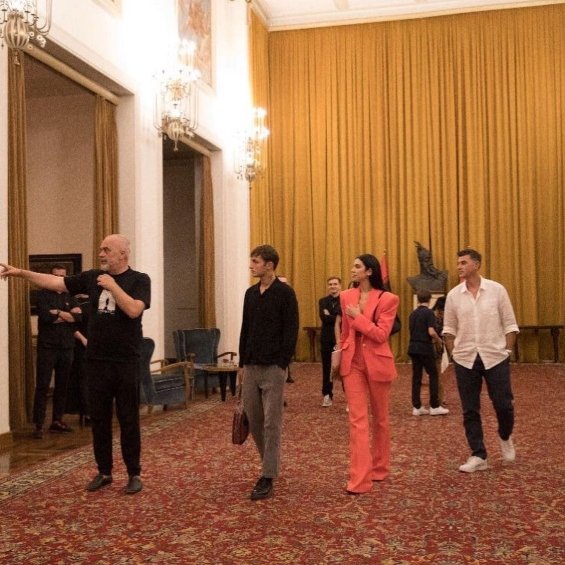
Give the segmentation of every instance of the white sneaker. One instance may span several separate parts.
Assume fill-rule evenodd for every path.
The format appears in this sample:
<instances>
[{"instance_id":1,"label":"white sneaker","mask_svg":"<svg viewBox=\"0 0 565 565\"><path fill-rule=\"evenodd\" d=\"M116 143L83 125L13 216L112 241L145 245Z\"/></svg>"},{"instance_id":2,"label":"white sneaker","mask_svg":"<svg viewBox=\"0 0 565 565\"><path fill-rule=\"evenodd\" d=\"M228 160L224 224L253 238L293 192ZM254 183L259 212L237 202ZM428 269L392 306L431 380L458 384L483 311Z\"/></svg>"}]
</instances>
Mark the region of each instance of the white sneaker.
<instances>
[{"instance_id":1,"label":"white sneaker","mask_svg":"<svg viewBox=\"0 0 565 565\"><path fill-rule=\"evenodd\" d=\"M430 413L430 411L424 407L422 406L419 408L413 408L412 413L413 416L417 416L426 415Z\"/></svg>"},{"instance_id":2,"label":"white sneaker","mask_svg":"<svg viewBox=\"0 0 565 565\"><path fill-rule=\"evenodd\" d=\"M323 407L331 407L333 403L332 400L329 395L325 395L323 399L322 406Z\"/></svg>"},{"instance_id":3,"label":"white sneaker","mask_svg":"<svg viewBox=\"0 0 565 565\"><path fill-rule=\"evenodd\" d=\"M503 460L507 462L512 462L516 459L516 454L512 439L512 435L506 440L502 440L500 437L499 439L502 455Z\"/></svg>"},{"instance_id":4,"label":"white sneaker","mask_svg":"<svg viewBox=\"0 0 565 565\"><path fill-rule=\"evenodd\" d=\"M472 473L476 471L482 471L488 469L487 460L476 456L470 456L467 462L459 467L460 471L468 473Z\"/></svg>"},{"instance_id":5,"label":"white sneaker","mask_svg":"<svg viewBox=\"0 0 565 565\"><path fill-rule=\"evenodd\" d=\"M445 415L449 413L449 409L442 407L444 406L439 406L435 408L430 408L429 412L431 416Z\"/></svg>"}]
</instances>

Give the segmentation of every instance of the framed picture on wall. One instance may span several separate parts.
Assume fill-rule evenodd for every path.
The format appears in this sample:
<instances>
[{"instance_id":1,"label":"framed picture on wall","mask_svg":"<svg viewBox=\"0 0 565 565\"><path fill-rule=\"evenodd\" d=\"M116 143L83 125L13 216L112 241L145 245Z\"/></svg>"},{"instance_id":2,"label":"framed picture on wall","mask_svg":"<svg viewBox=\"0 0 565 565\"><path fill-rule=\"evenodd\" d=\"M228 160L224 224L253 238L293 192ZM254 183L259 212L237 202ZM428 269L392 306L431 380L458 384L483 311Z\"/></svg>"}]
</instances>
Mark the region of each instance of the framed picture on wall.
<instances>
[{"instance_id":1,"label":"framed picture on wall","mask_svg":"<svg viewBox=\"0 0 565 565\"><path fill-rule=\"evenodd\" d=\"M201 73L201 80L209 86L213 88L213 60L212 37L212 0L177 0L177 12L178 30L179 40L195 41L196 46L195 62L196 66Z\"/></svg>"},{"instance_id":2,"label":"framed picture on wall","mask_svg":"<svg viewBox=\"0 0 565 565\"><path fill-rule=\"evenodd\" d=\"M50 274L53 267L58 266L65 268L68 275L76 274L82 272L82 254L40 254L29 256L29 266L31 271ZM32 286L30 290L30 310L32 315L37 315L37 296L40 291L37 287Z\"/></svg>"}]
</instances>

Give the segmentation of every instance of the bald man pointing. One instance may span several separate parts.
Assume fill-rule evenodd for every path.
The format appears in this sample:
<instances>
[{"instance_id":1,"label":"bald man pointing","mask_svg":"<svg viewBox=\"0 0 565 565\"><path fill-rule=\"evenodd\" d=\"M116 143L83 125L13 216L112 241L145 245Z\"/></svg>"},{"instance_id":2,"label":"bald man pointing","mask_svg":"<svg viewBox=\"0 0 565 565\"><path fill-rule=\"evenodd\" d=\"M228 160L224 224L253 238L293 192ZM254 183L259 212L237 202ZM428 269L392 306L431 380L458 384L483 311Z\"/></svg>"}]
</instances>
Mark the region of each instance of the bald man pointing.
<instances>
[{"instance_id":1,"label":"bald man pointing","mask_svg":"<svg viewBox=\"0 0 565 565\"><path fill-rule=\"evenodd\" d=\"M117 417L120 425L122 454L129 477L125 492L131 495L142 490L140 458L141 442L140 436L138 383L139 379L139 361L142 339L142 313L150 307L151 285L148 274L135 271L129 267L130 244L127 238L119 234L113 234L106 237L101 244L99 253L100 269L89 270L76 275L63 277L20 269L0 263L0 276L3 280L10 276L24 279L39 287L59 292L68 292L73 295L86 293L89 297L88 338L86 353L86 372L91 405L91 415L94 453L99 472L85 488L89 491L95 491L112 483L112 428L113 402L115 398Z\"/></svg>"}]
</instances>

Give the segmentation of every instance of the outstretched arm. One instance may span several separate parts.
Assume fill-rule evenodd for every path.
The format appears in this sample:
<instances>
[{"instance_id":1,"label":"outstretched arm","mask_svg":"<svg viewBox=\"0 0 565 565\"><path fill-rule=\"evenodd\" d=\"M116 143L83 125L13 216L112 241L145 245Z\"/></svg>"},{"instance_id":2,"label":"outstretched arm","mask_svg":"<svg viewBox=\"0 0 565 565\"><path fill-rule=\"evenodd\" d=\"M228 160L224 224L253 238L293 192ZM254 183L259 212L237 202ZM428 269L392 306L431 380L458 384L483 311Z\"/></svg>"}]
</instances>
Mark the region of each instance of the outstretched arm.
<instances>
[{"instance_id":1,"label":"outstretched arm","mask_svg":"<svg viewBox=\"0 0 565 565\"><path fill-rule=\"evenodd\" d=\"M0 279L5 280L9 277L21 278L41 288L59 292L67 292L63 277L51 274L39 273L32 271L17 268L7 264L0 263L1 270L0 273Z\"/></svg>"}]
</instances>

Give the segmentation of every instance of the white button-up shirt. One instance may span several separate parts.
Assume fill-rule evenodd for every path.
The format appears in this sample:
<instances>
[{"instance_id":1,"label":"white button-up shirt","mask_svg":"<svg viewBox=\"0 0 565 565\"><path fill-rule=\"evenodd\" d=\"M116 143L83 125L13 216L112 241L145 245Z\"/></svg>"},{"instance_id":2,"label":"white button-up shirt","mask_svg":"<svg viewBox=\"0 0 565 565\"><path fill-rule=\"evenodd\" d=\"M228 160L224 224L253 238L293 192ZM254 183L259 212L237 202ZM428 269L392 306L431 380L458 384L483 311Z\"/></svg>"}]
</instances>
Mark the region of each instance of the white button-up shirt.
<instances>
[{"instance_id":1,"label":"white button-up shirt","mask_svg":"<svg viewBox=\"0 0 565 565\"><path fill-rule=\"evenodd\" d=\"M472 368L477 355L480 355L486 370L500 363L510 355L506 350L506 334L513 332L519 332L514 313L507 291L502 285L494 281L481 277L480 287L475 298L467 288L466 282L462 282L448 293L445 307L443 333L455 336L454 347L452 353L454 361L467 368Z\"/></svg>"}]
</instances>

